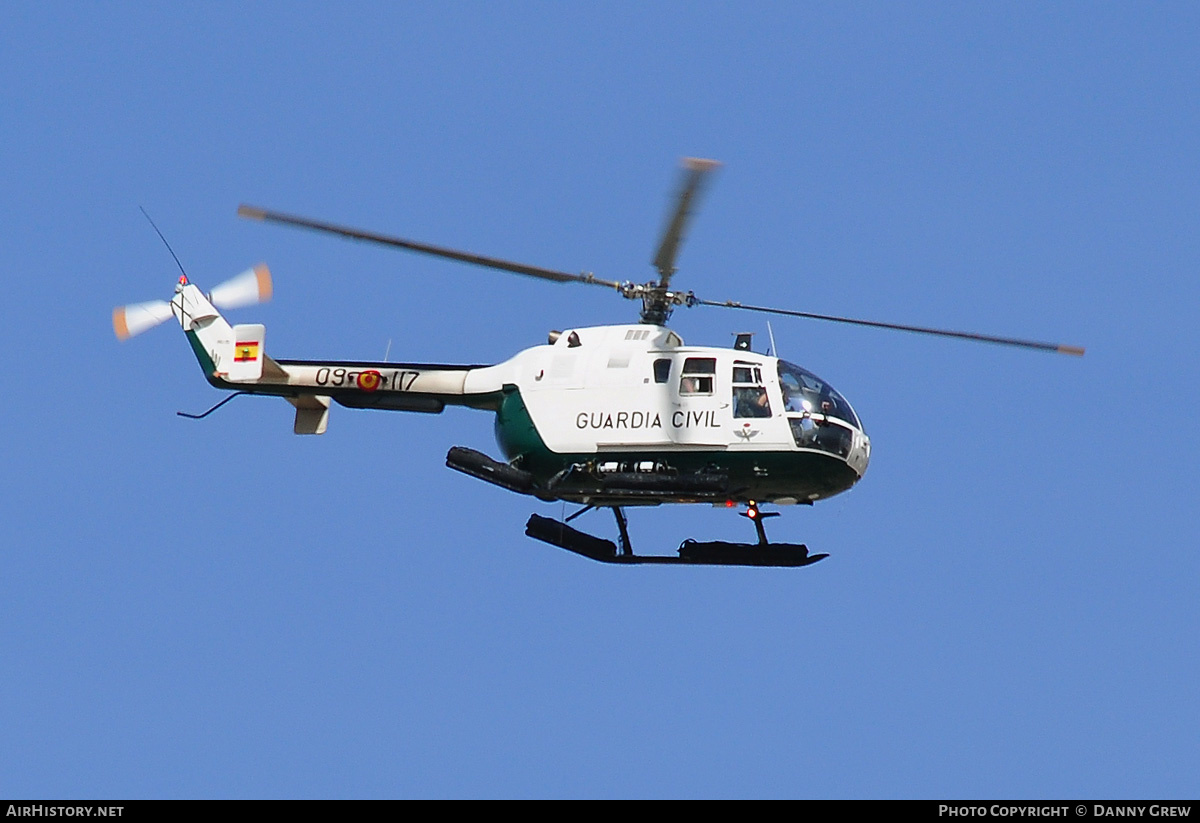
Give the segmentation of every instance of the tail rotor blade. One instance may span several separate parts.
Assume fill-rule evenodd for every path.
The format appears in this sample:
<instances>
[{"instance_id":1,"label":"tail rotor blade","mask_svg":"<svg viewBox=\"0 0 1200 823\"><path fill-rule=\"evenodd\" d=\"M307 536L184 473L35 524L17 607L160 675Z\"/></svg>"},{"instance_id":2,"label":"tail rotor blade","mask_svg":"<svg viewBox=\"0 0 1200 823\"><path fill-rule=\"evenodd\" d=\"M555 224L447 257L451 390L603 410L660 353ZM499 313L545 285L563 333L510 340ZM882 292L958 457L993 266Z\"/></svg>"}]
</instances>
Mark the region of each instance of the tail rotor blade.
<instances>
[{"instance_id":1,"label":"tail rotor blade","mask_svg":"<svg viewBox=\"0 0 1200 823\"><path fill-rule=\"evenodd\" d=\"M271 297L273 290L271 277L268 267L264 264L260 264L215 287L210 294L210 300L216 307L224 309L233 309L268 301Z\"/></svg>"},{"instance_id":2,"label":"tail rotor blade","mask_svg":"<svg viewBox=\"0 0 1200 823\"><path fill-rule=\"evenodd\" d=\"M173 317L169 302L161 300L143 302L115 308L112 315L114 331L118 339L123 340L130 338L158 325Z\"/></svg>"}]
</instances>

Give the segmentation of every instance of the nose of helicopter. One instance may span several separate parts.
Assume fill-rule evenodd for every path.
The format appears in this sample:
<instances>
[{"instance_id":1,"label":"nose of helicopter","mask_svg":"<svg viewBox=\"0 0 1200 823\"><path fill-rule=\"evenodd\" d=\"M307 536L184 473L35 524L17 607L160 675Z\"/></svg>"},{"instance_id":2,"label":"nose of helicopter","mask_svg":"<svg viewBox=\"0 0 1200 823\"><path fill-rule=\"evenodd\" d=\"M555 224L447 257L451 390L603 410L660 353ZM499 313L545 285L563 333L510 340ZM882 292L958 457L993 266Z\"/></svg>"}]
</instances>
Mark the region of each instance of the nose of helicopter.
<instances>
[{"instance_id":1,"label":"nose of helicopter","mask_svg":"<svg viewBox=\"0 0 1200 823\"><path fill-rule=\"evenodd\" d=\"M863 430L860 420L847 400L826 381L800 366L780 359L777 364L784 407L797 446L803 449L815 449L828 452L843 459L856 475L851 485L864 475L869 463L870 451L870 439Z\"/></svg>"},{"instance_id":2,"label":"nose of helicopter","mask_svg":"<svg viewBox=\"0 0 1200 823\"><path fill-rule=\"evenodd\" d=\"M851 448L846 458L847 463L856 473L860 479L864 476L870 460L870 439L865 432L859 431L853 435Z\"/></svg>"}]
</instances>

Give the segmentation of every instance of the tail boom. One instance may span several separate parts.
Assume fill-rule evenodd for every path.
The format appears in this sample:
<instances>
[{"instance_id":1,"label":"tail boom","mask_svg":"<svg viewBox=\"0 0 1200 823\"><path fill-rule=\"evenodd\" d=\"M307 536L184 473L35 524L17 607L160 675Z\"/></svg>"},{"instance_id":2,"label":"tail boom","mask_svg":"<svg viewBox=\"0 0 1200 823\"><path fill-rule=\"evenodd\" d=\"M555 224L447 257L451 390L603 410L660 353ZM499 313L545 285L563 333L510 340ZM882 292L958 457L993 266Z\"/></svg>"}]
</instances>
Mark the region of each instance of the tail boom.
<instances>
[{"instance_id":1,"label":"tail boom","mask_svg":"<svg viewBox=\"0 0 1200 823\"><path fill-rule=\"evenodd\" d=\"M319 434L325 432L330 401L353 408L440 413L446 405L459 405L497 410L500 399L499 386L491 387L490 379L468 390L468 375L485 366L465 365L352 361L276 360L265 354L265 327L259 324L230 325L197 287L189 283L178 289L170 307L185 332L209 383L216 388L283 397L296 407L295 431L299 434Z\"/></svg>"}]
</instances>

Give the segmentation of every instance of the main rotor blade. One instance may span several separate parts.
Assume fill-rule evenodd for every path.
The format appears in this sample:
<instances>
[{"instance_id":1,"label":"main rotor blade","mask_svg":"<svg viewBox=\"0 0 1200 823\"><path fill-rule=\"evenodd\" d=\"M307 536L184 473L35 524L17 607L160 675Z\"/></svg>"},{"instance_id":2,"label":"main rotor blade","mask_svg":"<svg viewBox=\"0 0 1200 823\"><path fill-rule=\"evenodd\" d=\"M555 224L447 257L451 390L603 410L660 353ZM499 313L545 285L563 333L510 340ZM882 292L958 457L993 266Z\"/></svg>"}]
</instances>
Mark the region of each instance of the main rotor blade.
<instances>
[{"instance_id":1,"label":"main rotor blade","mask_svg":"<svg viewBox=\"0 0 1200 823\"><path fill-rule=\"evenodd\" d=\"M665 227L658 250L652 262L659 272L659 285L666 288L675 270L674 262L704 182L709 174L721 165L718 161L698 158L685 158L683 164L685 171L683 175L675 209Z\"/></svg>"},{"instance_id":2,"label":"main rotor blade","mask_svg":"<svg viewBox=\"0 0 1200 823\"><path fill-rule=\"evenodd\" d=\"M695 303L703 305L740 309L773 314L823 320L879 328L1013 346L1079 356L1084 356L1085 348L1070 345L1048 343L973 333L873 321L774 308L745 305L737 301L727 301L723 302L695 299Z\"/></svg>"},{"instance_id":3,"label":"main rotor blade","mask_svg":"<svg viewBox=\"0 0 1200 823\"><path fill-rule=\"evenodd\" d=\"M347 227L264 209L243 204L238 207L238 215L245 218L285 224L333 234L352 239L376 243L455 260L484 267L502 270L556 282L575 282L599 285L619 289L622 284L599 278L587 272L576 274L494 258Z\"/></svg>"}]
</instances>

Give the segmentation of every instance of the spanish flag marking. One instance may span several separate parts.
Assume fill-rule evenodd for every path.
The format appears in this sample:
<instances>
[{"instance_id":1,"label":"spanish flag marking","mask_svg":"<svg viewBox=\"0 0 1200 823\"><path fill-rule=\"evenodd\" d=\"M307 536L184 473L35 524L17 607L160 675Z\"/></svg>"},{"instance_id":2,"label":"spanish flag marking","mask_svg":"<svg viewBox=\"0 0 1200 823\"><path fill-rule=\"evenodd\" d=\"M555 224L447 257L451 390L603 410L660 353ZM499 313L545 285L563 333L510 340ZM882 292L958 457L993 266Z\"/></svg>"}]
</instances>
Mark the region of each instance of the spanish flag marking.
<instances>
[{"instance_id":1,"label":"spanish flag marking","mask_svg":"<svg viewBox=\"0 0 1200 823\"><path fill-rule=\"evenodd\" d=\"M259 348L259 342L255 341L240 342L240 341L235 344L234 357L235 362L252 362L258 360Z\"/></svg>"}]
</instances>

